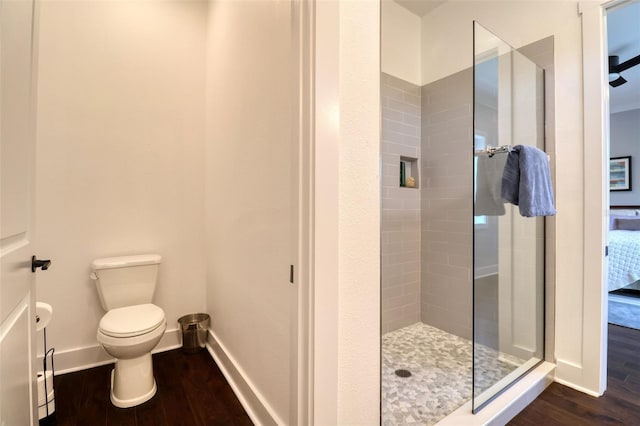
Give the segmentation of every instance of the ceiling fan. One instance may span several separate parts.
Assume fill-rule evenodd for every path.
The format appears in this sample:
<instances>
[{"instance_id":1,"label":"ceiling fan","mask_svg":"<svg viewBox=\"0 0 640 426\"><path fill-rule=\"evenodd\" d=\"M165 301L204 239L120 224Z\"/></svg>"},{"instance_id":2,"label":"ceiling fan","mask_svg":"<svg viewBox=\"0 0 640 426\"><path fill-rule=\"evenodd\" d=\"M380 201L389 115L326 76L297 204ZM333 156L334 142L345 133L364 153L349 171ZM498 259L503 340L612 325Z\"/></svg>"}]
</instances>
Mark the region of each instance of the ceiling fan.
<instances>
[{"instance_id":1,"label":"ceiling fan","mask_svg":"<svg viewBox=\"0 0 640 426\"><path fill-rule=\"evenodd\" d=\"M617 87L628 82L626 79L620 75L621 72L640 64L640 55L634 57L622 63L619 63L619 56L615 55L608 57L609 61L609 84L613 87Z\"/></svg>"}]
</instances>

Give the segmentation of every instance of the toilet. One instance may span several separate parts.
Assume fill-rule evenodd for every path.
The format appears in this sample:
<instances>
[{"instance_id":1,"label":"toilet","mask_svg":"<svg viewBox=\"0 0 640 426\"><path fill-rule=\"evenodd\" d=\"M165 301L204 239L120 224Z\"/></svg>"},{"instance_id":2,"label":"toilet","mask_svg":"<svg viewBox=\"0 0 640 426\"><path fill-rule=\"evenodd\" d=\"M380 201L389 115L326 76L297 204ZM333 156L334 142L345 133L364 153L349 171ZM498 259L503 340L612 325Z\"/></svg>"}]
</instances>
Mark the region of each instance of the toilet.
<instances>
[{"instance_id":1,"label":"toilet","mask_svg":"<svg viewBox=\"0 0 640 426\"><path fill-rule=\"evenodd\" d=\"M157 345L162 337L166 328L165 312L159 307L151 303L155 292L158 269L162 259L160 255L154 254L127 256L97 259L92 262L93 271L90 276L95 281L102 306L107 313L100 320L97 332L97 339L107 353L116 359L115 366L111 373L111 386L110 399L114 406L122 408L132 407L146 402L155 395L157 388L153 372L151 352Z\"/></svg>"}]
</instances>

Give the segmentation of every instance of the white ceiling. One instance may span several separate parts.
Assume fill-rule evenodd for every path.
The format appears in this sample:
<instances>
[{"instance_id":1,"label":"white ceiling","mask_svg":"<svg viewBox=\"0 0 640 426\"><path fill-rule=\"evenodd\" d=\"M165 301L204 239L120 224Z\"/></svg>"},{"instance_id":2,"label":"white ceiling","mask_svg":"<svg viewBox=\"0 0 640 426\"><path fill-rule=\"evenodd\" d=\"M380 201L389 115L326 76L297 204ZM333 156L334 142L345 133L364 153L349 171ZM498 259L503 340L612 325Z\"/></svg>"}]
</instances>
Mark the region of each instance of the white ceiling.
<instances>
[{"instance_id":1,"label":"white ceiling","mask_svg":"<svg viewBox=\"0 0 640 426\"><path fill-rule=\"evenodd\" d=\"M421 17L425 15L446 1L447 0L393 0L402 6L418 16Z\"/></svg>"},{"instance_id":2,"label":"white ceiling","mask_svg":"<svg viewBox=\"0 0 640 426\"><path fill-rule=\"evenodd\" d=\"M615 9L607 14L607 26L609 55L618 55L620 63L640 54L640 0L631 4ZM616 88L610 86L610 112L617 112L640 108L640 64L621 73L628 82Z\"/></svg>"}]
</instances>

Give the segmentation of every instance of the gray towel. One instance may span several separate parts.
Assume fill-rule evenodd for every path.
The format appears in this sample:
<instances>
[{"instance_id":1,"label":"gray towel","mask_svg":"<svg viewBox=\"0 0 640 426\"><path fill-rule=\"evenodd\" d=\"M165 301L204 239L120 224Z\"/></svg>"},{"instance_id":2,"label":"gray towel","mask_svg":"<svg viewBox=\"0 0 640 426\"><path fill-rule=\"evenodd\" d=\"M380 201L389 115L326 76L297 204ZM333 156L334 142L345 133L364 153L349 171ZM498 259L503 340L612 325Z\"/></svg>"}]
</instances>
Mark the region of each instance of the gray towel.
<instances>
[{"instance_id":1,"label":"gray towel","mask_svg":"<svg viewBox=\"0 0 640 426\"><path fill-rule=\"evenodd\" d=\"M491 158L484 156L477 157L477 180L474 210L474 216L486 215L491 216L505 215L505 210L501 195L501 181L502 171L504 167L504 156L495 156Z\"/></svg>"},{"instance_id":2,"label":"gray towel","mask_svg":"<svg viewBox=\"0 0 640 426\"><path fill-rule=\"evenodd\" d=\"M502 183L502 198L506 201L519 206L520 215L527 217L555 215L554 198L550 175L548 159L545 153L534 146L516 145L508 155L503 174Z\"/></svg>"}]
</instances>

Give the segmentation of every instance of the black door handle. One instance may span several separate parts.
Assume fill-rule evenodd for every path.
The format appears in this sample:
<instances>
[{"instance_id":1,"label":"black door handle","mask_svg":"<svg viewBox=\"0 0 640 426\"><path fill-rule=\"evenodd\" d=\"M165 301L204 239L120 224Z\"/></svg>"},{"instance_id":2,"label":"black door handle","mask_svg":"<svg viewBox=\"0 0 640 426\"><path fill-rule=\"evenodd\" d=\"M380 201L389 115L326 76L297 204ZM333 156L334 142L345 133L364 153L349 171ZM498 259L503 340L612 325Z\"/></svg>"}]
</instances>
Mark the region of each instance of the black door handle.
<instances>
[{"instance_id":1,"label":"black door handle","mask_svg":"<svg viewBox=\"0 0 640 426\"><path fill-rule=\"evenodd\" d=\"M32 272L35 272L37 268L41 268L43 270L47 270L50 266L51 264L51 260L47 259L42 260L38 259L36 259L36 255L32 256L32 263L31 268Z\"/></svg>"}]
</instances>

